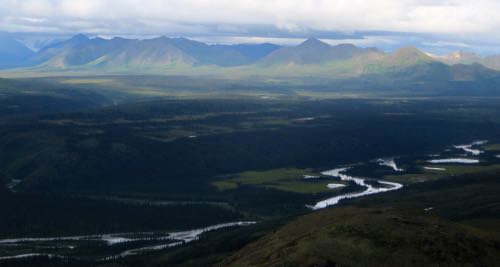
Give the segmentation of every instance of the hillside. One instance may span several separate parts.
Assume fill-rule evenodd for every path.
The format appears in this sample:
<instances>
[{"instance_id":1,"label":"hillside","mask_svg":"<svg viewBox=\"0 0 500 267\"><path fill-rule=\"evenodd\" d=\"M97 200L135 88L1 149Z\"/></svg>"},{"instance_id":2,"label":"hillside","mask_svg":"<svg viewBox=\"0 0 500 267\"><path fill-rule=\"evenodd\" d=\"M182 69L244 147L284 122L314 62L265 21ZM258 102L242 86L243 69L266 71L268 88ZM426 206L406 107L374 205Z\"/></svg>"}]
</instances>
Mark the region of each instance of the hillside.
<instances>
[{"instance_id":1,"label":"hillside","mask_svg":"<svg viewBox=\"0 0 500 267\"><path fill-rule=\"evenodd\" d=\"M500 186L497 172L486 172L478 174L447 178L440 181L421 183L392 194L379 195L371 198L354 200L341 206L300 217L283 227L246 246L224 261L220 266L403 266L495 266L500 260L500 240L498 222L498 190Z\"/></svg>"},{"instance_id":2,"label":"hillside","mask_svg":"<svg viewBox=\"0 0 500 267\"><path fill-rule=\"evenodd\" d=\"M492 266L500 260L498 246L500 241L491 239L473 229L453 224L432 216L428 216L422 211L405 210L392 208L382 209L346 207L337 209L332 209L308 215L299 219L247 246L227 260L223 262L222 266L331 266Z\"/></svg>"}]
</instances>

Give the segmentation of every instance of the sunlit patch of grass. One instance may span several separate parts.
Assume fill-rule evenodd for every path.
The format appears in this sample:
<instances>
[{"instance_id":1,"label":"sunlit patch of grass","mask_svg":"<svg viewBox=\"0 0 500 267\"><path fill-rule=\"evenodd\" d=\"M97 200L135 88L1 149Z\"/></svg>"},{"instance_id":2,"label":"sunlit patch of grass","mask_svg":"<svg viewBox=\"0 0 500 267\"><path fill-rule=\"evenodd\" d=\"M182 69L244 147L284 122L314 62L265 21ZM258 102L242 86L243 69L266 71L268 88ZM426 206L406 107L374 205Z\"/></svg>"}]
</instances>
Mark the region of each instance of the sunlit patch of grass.
<instances>
[{"instance_id":1,"label":"sunlit patch of grass","mask_svg":"<svg viewBox=\"0 0 500 267\"><path fill-rule=\"evenodd\" d=\"M396 175L392 175L384 176L385 181L386 180L399 182L405 184L409 184L422 182L436 180L442 178L447 175L441 175L437 173L430 173L424 174L414 173L410 173L412 174Z\"/></svg>"},{"instance_id":2,"label":"sunlit patch of grass","mask_svg":"<svg viewBox=\"0 0 500 267\"><path fill-rule=\"evenodd\" d=\"M266 187L272 188L284 191L289 191L299 193L315 193L328 191L337 190L335 189L328 189L325 183L317 182L312 182L304 181L302 182L288 182L275 185L266 185ZM342 187L338 187L340 188L336 188L339 189Z\"/></svg>"},{"instance_id":3,"label":"sunlit patch of grass","mask_svg":"<svg viewBox=\"0 0 500 267\"><path fill-rule=\"evenodd\" d=\"M432 167L436 167L446 169L444 170L431 170L422 168L422 173L410 173L402 175L389 175L384 177L384 179L400 182L408 184L436 180L452 176L456 176L468 174L473 174L491 171L500 170L500 165L498 164L484 166L482 165L471 166L457 165L432 165Z\"/></svg>"},{"instance_id":4,"label":"sunlit patch of grass","mask_svg":"<svg viewBox=\"0 0 500 267\"><path fill-rule=\"evenodd\" d=\"M228 190L235 189L239 186L237 182L233 181L217 181L212 183L219 191L223 191Z\"/></svg>"},{"instance_id":5,"label":"sunlit patch of grass","mask_svg":"<svg viewBox=\"0 0 500 267\"><path fill-rule=\"evenodd\" d=\"M484 146L484 149L487 151L500 151L500 144L488 144Z\"/></svg>"},{"instance_id":6,"label":"sunlit patch of grass","mask_svg":"<svg viewBox=\"0 0 500 267\"><path fill-rule=\"evenodd\" d=\"M239 174L238 180L244 181L249 184L258 184L288 180L293 179L291 180L296 180L297 178L302 179L302 175L311 175L313 170L307 169L284 168L286 169L277 169L265 171L247 171Z\"/></svg>"},{"instance_id":7,"label":"sunlit patch of grass","mask_svg":"<svg viewBox=\"0 0 500 267\"><path fill-rule=\"evenodd\" d=\"M211 184L221 191L235 189L241 186L248 185L266 188L272 188L284 191L287 191L299 193L316 193L320 192L331 191L331 189L327 188L327 182L315 180L305 180L303 175L317 175L310 169L283 168L285 169L278 169L263 171L250 171L239 173L233 178L217 181Z\"/></svg>"}]
</instances>

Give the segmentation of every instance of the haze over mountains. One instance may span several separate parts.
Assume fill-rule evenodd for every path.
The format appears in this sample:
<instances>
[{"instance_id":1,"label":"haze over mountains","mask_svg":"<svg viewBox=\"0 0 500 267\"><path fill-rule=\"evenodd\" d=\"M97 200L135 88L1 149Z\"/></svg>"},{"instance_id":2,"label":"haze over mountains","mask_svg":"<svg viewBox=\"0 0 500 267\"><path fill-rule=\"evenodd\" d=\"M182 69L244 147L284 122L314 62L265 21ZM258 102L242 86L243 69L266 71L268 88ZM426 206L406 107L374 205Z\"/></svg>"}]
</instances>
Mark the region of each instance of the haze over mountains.
<instances>
[{"instance_id":1,"label":"haze over mountains","mask_svg":"<svg viewBox=\"0 0 500 267\"><path fill-rule=\"evenodd\" d=\"M20 42L6 34L0 33L0 68L16 67L20 65L25 62L35 54L35 53Z\"/></svg>"},{"instance_id":2,"label":"haze over mountains","mask_svg":"<svg viewBox=\"0 0 500 267\"><path fill-rule=\"evenodd\" d=\"M168 65L187 65L194 66L203 65L234 66L254 63L271 52L281 47L272 44L240 45L211 45L183 38L172 38L162 37L144 40L126 39L117 37L109 40L98 38L91 39L80 34L66 41L46 47L24 62L24 66L39 66L65 68L80 66L111 67L123 66L150 67L158 67Z\"/></svg>"},{"instance_id":3,"label":"haze over mountains","mask_svg":"<svg viewBox=\"0 0 500 267\"><path fill-rule=\"evenodd\" d=\"M15 39L1 34L2 47L0 51L0 68L26 68L48 70L83 69L113 70L120 69L125 70L129 68L136 69L186 68L201 66L230 67L245 66L275 69L280 66L308 67L315 66L329 66L333 76L340 71L354 75L385 71L392 71L422 65L430 65L441 70L467 72L463 77L471 77L470 72L479 73L493 73L488 69L500 70L500 56L482 57L476 54L460 51L444 56L437 56L425 53L414 47L403 47L391 53L386 53L376 48L363 48L350 44L341 44L333 46L314 38L310 38L296 46L287 47L266 43L262 44L212 45L184 38L175 38L161 37L143 40L135 39L127 39L116 37L111 39L93 38L80 34L61 42L47 46L35 53ZM458 65L458 67L445 67L450 66Z\"/></svg>"},{"instance_id":4,"label":"haze over mountains","mask_svg":"<svg viewBox=\"0 0 500 267\"><path fill-rule=\"evenodd\" d=\"M308 64L324 64L329 62L353 59L353 58L362 56L379 55L383 53L375 48L362 48L349 44L343 44L332 46L317 39L313 38L310 38L297 46L291 47L284 47L270 53L261 59L259 63L268 65L287 64L305 65Z\"/></svg>"},{"instance_id":5,"label":"haze over mountains","mask_svg":"<svg viewBox=\"0 0 500 267\"><path fill-rule=\"evenodd\" d=\"M469 52L462 51L458 51L449 54L445 56L437 56L431 55L435 59L451 65L456 64L481 64L489 68L493 69L500 70L500 55L495 55L483 57L477 54Z\"/></svg>"}]
</instances>

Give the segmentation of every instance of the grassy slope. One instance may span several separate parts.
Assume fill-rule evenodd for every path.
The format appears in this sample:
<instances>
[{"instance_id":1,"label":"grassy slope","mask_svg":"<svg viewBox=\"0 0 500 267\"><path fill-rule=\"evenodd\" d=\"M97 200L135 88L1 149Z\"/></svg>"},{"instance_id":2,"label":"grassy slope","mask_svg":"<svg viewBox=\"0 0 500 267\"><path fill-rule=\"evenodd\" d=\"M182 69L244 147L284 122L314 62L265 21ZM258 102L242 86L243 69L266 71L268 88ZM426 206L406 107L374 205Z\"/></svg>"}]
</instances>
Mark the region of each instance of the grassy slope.
<instances>
[{"instance_id":1,"label":"grassy slope","mask_svg":"<svg viewBox=\"0 0 500 267\"><path fill-rule=\"evenodd\" d=\"M246 247L224 262L223 266L469 266L492 266L500 260L498 248L500 241L492 239L473 229L450 223L433 216L429 216L421 211L405 210L389 208L368 208L342 207L344 208L326 210L300 218L275 232Z\"/></svg>"},{"instance_id":2,"label":"grassy slope","mask_svg":"<svg viewBox=\"0 0 500 267\"><path fill-rule=\"evenodd\" d=\"M325 210L302 217L274 232L247 246L223 262L221 266L417 266L493 266L500 261L499 210L500 197L497 192L500 188L499 173L494 171L453 178L410 186L398 192L380 195L367 199L358 199L338 207ZM428 207L434 208L425 212Z\"/></svg>"}]
</instances>

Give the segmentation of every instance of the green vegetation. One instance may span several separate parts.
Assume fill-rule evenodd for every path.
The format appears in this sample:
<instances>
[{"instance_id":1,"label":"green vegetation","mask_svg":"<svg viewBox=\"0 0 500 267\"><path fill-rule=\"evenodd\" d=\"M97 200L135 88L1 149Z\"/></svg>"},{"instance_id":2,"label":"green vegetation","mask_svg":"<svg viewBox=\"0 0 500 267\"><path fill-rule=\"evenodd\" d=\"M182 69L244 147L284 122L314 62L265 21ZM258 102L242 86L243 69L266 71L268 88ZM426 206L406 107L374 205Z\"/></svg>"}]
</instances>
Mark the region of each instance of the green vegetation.
<instances>
[{"instance_id":1,"label":"green vegetation","mask_svg":"<svg viewBox=\"0 0 500 267\"><path fill-rule=\"evenodd\" d=\"M489 263L498 223L498 159L493 157L500 130L499 99L494 97L470 97L488 86L463 96L439 97L448 93L431 86L384 78L373 88L367 89L370 80L344 81L290 79L283 84L281 79L265 79L261 77L246 80L206 77L197 78L166 76L101 76L97 77L65 77L0 81L0 132L0 179L4 185L13 185L12 181L22 181L10 190L0 185L1 210L0 231L1 236L60 235L130 231L156 231L174 229L187 229L235 220L259 220L257 228L225 230L207 234L198 242L184 246L99 264L111 266L197 266L221 263L234 252L234 257L224 263L236 263L250 255L244 246L263 236L272 243L267 246L255 243L275 254L269 260L278 262L291 251L300 263L352 263L346 255L355 255L359 248L380 261L395 249L393 244L408 244L408 251L420 265L439 261L434 254L424 255L420 247L442 251L442 265L449 264L450 253L464 255L456 258L458 265L472 263L471 254L484 256L484 264ZM398 181L406 184L402 190L341 202L341 208L310 215L312 220L299 227L312 229L303 236L290 236L293 240L273 238L287 232L278 231L269 239L280 225L289 221L309 212L305 206L338 194L362 190L352 184L340 189L329 190L325 184L339 182L335 178L303 179L303 175L317 175L320 171L355 164L352 175ZM424 170L426 155L442 151L449 146L485 138L491 142L479 165L467 166L442 165L447 171ZM6 262L7 266L32 266L36 264L51 266L87 266L96 264L85 259L58 260L40 257ZM397 175L391 168L380 166L373 159L393 156L406 173ZM429 74L443 66L423 64L396 76ZM81 251L70 251L72 255L101 255L98 248L87 248ZM423 241L416 236L415 224L422 225ZM400 83L402 89L392 93L390 84ZM313 222L326 217L315 233ZM330 231L343 238L336 241L328 235ZM462 87L463 92L477 85L473 83ZM256 260L267 252L256 251ZM464 245L455 250L448 243ZM354 226L336 228L344 222ZM11 255L12 247L0 254ZM484 239L483 230L493 236ZM19 248L28 251L29 244ZM397 229L394 233L388 231L389 227Z\"/></svg>"},{"instance_id":2,"label":"green vegetation","mask_svg":"<svg viewBox=\"0 0 500 267\"><path fill-rule=\"evenodd\" d=\"M241 219L242 215L235 211L221 206L200 203L194 204L173 203L168 205L155 205L147 203L131 203L83 198L60 197L23 194L14 194L6 192L0 192L0 209L2 213L0 220L0 238L5 238L84 235L123 232L160 231L170 231L187 230Z\"/></svg>"},{"instance_id":3,"label":"green vegetation","mask_svg":"<svg viewBox=\"0 0 500 267\"><path fill-rule=\"evenodd\" d=\"M384 176L384 179L400 182L406 184L416 183L435 180L441 179L452 176L457 176L467 174L474 174L492 171L500 170L500 165L496 164L491 165L468 166L458 165L434 165L436 166L429 165L427 166L442 168L446 169L445 171L439 170L430 170L424 169L419 173L406 173L402 175L390 175Z\"/></svg>"},{"instance_id":4,"label":"green vegetation","mask_svg":"<svg viewBox=\"0 0 500 267\"><path fill-rule=\"evenodd\" d=\"M249 171L238 174L234 178L217 181L212 183L217 189L222 191L224 190L235 189L240 186L251 185L266 188L272 188L280 190L301 193L314 193L332 191L325 186L329 183L324 180L318 181L311 179L307 180L303 178L306 175L314 175L319 176L319 174L315 173L310 169L299 169L290 168L286 169L278 169L266 171Z\"/></svg>"},{"instance_id":5,"label":"green vegetation","mask_svg":"<svg viewBox=\"0 0 500 267\"><path fill-rule=\"evenodd\" d=\"M457 225L426 214L422 211L406 210L390 208L366 208L345 207L323 211L305 216L247 246L223 262L221 266L375 266L493 266L500 260L498 250L499 239L495 239L477 230Z\"/></svg>"},{"instance_id":6,"label":"green vegetation","mask_svg":"<svg viewBox=\"0 0 500 267\"><path fill-rule=\"evenodd\" d=\"M500 211L498 190L500 189L499 170L490 170L488 171L460 176L454 176L430 182L416 184L407 187L400 191L384 195L379 195L375 196L369 200L371 206L395 206L409 208L416 208L422 210L430 208L429 212L450 220L478 228L495 234L500 233L498 225ZM361 203L361 200L355 200L351 202Z\"/></svg>"},{"instance_id":7,"label":"green vegetation","mask_svg":"<svg viewBox=\"0 0 500 267\"><path fill-rule=\"evenodd\" d=\"M490 151L500 151L500 144L488 144L485 146L485 150Z\"/></svg>"},{"instance_id":8,"label":"green vegetation","mask_svg":"<svg viewBox=\"0 0 500 267\"><path fill-rule=\"evenodd\" d=\"M328 266L337 264L353 266L494 266L498 261L500 238L498 201L500 201L498 171L489 171L481 173L445 179L408 186L400 191L376 195L369 198L351 200L338 206L296 218L285 218L272 222L263 222L248 228L235 229L221 233L212 233L203 237L200 241L180 248L126 258L112 263L101 265L107 267L118 266L123 267L140 266L260 266L264 265L269 266ZM28 266L43 259L28 259L15 262L8 262L9 266ZM85 266L85 262L69 261L65 266ZM59 264L56 259L49 261L44 261ZM289 220L293 221L282 227Z\"/></svg>"},{"instance_id":9,"label":"green vegetation","mask_svg":"<svg viewBox=\"0 0 500 267\"><path fill-rule=\"evenodd\" d=\"M488 266L495 265L499 260L500 229L499 224L500 183L498 170L486 170L477 173L409 186L402 190L374 196L369 199L354 199L336 207L301 217L276 231L270 233L235 253L228 259L224 260L221 266L295 266L333 266L337 265L358 266Z\"/></svg>"}]
</instances>

